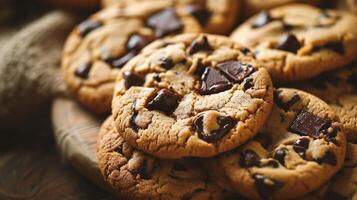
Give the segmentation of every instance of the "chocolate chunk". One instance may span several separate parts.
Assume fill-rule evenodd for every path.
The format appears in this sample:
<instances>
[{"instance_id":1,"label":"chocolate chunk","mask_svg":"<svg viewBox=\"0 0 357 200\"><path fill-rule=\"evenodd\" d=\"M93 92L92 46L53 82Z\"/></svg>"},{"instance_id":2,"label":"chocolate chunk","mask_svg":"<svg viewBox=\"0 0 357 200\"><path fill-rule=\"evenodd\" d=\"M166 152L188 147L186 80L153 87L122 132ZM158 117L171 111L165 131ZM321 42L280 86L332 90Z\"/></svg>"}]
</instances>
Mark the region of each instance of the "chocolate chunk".
<instances>
[{"instance_id":1,"label":"chocolate chunk","mask_svg":"<svg viewBox=\"0 0 357 200\"><path fill-rule=\"evenodd\" d=\"M202 114L203 115L199 115L194 121L195 128L198 134L198 137L203 140L210 143L213 142L220 140L223 137L236 125L236 121L231 117L227 116L219 116L217 119L217 123L219 126L219 128L209 133L205 133L204 130L203 123L204 115Z\"/></svg>"},{"instance_id":2,"label":"chocolate chunk","mask_svg":"<svg viewBox=\"0 0 357 200\"><path fill-rule=\"evenodd\" d=\"M251 23L252 28L258 28L262 27L271 22L274 20L270 15L269 12L264 10L263 12L262 10L259 14L252 23L252 25Z\"/></svg>"},{"instance_id":3,"label":"chocolate chunk","mask_svg":"<svg viewBox=\"0 0 357 200\"><path fill-rule=\"evenodd\" d=\"M126 45L127 50L132 51L134 51L138 53L141 49L145 47L151 40L148 39L142 36L137 34L134 34L129 37L129 38Z\"/></svg>"},{"instance_id":4,"label":"chocolate chunk","mask_svg":"<svg viewBox=\"0 0 357 200\"><path fill-rule=\"evenodd\" d=\"M168 70L175 66L175 63L174 62L171 58L163 57L159 59L160 61L160 66Z\"/></svg>"},{"instance_id":5,"label":"chocolate chunk","mask_svg":"<svg viewBox=\"0 0 357 200\"><path fill-rule=\"evenodd\" d=\"M357 74L353 73L350 75L349 75L346 81L346 82L352 86L353 86L357 87Z\"/></svg>"},{"instance_id":6,"label":"chocolate chunk","mask_svg":"<svg viewBox=\"0 0 357 200\"><path fill-rule=\"evenodd\" d=\"M309 136L315 138L319 138L321 131L328 128L332 124L331 120L326 119L316 116L309 112L302 110L297 116L290 126L289 130L294 133L301 135L304 135Z\"/></svg>"},{"instance_id":7,"label":"chocolate chunk","mask_svg":"<svg viewBox=\"0 0 357 200\"><path fill-rule=\"evenodd\" d=\"M320 158L319 158L315 160L320 164L327 163L325 164L336 165L337 163L337 159L335 155L332 151L328 150L329 151L326 151L324 156Z\"/></svg>"},{"instance_id":8,"label":"chocolate chunk","mask_svg":"<svg viewBox=\"0 0 357 200\"><path fill-rule=\"evenodd\" d=\"M278 162L275 160L269 160L269 161L265 163L260 165L260 167L267 167L278 168L279 166Z\"/></svg>"},{"instance_id":9,"label":"chocolate chunk","mask_svg":"<svg viewBox=\"0 0 357 200\"><path fill-rule=\"evenodd\" d=\"M197 19L200 24L200 25L205 26L207 23L211 15L211 12L204 7L203 6L193 5L189 5L185 7L186 12L187 12L192 15Z\"/></svg>"},{"instance_id":10,"label":"chocolate chunk","mask_svg":"<svg viewBox=\"0 0 357 200\"><path fill-rule=\"evenodd\" d=\"M144 84L145 80L145 78L137 73L132 71L125 71L124 73L123 71L123 76L126 89L128 89L133 86L142 86Z\"/></svg>"},{"instance_id":11,"label":"chocolate chunk","mask_svg":"<svg viewBox=\"0 0 357 200\"><path fill-rule=\"evenodd\" d=\"M243 64L236 61L226 61L228 62L224 62L217 65L217 67L227 78L236 83L240 83L247 77L252 74L255 70L252 65L247 64Z\"/></svg>"},{"instance_id":12,"label":"chocolate chunk","mask_svg":"<svg viewBox=\"0 0 357 200\"><path fill-rule=\"evenodd\" d=\"M243 167L250 167L259 166L260 162L260 157L257 153L252 150L247 149L242 153L241 154L240 165Z\"/></svg>"},{"instance_id":13,"label":"chocolate chunk","mask_svg":"<svg viewBox=\"0 0 357 200\"><path fill-rule=\"evenodd\" d=\"M201 78L201 86L200 93L203 95L208 95L222 92L231 88L233 86L232 85L229 80L219 73L219 71L215 69L211 68L206 68Z\"/></svg>"},{"instance_id":14,"label":"chocolate chunk","mask_svg":"<svg viewBox=\"0 0 357 200\"><path fill-rule=\"evenodd\" d=\"M257 191L262 198L263 199L268 199L272 196L274 192L281 188L283 185L284 184L280 182L266 177L260 174L254 174L253 177L255 181L255 186L256 184Z\"/></svg>"},{"instance_id":15,"label":"chocolate chunk","mask_svg":"<svg viewBox=\"0 0 357 200\"><path fill-rule=\"evenodd\" d=\"M270 136L266 134L260 133L258 133L254 138L254 140L258 141L262 146L263 147L266 149L268 149L272 142L272 140Z\"/></svg>"},{"instance_id":16,"label":"chocolate chunk","mask_svg":"<svg viewBox=\"0 0 357 200\"><path fill-rule=\"evenodd\" d=\"M189 48L189 54L192 55L198 52L212 52L213 50L213 49L210 44L209 45L208 38L205 36L202 37L197 39L192 42Z\"/></svg>"},{"instance_id":17,"label":"chocolate chunk","mask_svg":"<svg viewBox=\"0 0 357 200\"><path fill-rule=\"evenodd\" d=\"M280 50L286 51L289 52L296 54L298 50L299 50L301 46L299 41L298 40L295 35L291 34L285 34L278 43L276 48Z\"/></svg>"},{"instance_id":18,"label":"chocolate chunk","mask_svg":"<svg viewBox=\"0 0 357 200\"><path fill-rule=\"evenodd\" d=\"M167 8L155 14L151 16L150 16L146 23L148 27L154 29L156 38L159 38L172 34L180 32L183 28L183 26L179 17L178 17L174 8Z\"/></svg>"},{"instance_id":19,"label":"chocolate chunk","mask_svg":"<svg viewBox=\"0 0 357 200\"><path fill-rule=\"evenodd\" d=\"M140 128L136 123L135 121L138 114L138 112L135 107L136 107L136 102L135 100L131 108L133 113L129 122L129 126L136 132L138 132L138 131Z\"/></svg>"},{"instance_id":20,"label":"chocolate chunk","mask_svg":"<svg viewBox=\"0 0 357 200\"><path fill-rule=\"evenodd\" d=\"M194 73L195 75L201 77L205 71L206 69L206 67L200 62L197 63L196 71Z\"/></svg>"},{"instance_id":21,"label":"chocolate chunk","mask_svg":"<svg viewBox=\"0 0 357 200\"><path fill-rule=\"evenodd\" d=\"M323 130L322 133L324 134L324 138L327 142L331 142L336 144L337 142L336 138L337 134L340 130L338 127L330 127L328 128Z\"/></svg>"},{"instance_id":22,"label":"chocolate chunk","mask_svg":"<svg viewBox=\"0 0 357 200\"><path fill-rule=\"evenodd\" d=\"M278 107L282 109L286 112L296 103L301 100L301 98L296 92L291 99L286 102L283 102L281 98L279 98L279 94L278 96L276 92L274 97L275 101L275 102Z\"/></svg>"},{"instance_id":23,"label":"chocolate chunk","mask_svg":"<svg viewBox=\"0 0 357 200\"><path fill-rule=\"evenodd\" d=\"M83 79L87 79L91 68L91 64L89 63L82 63L77 69L76 67L75 74L76 76L81 78Z\"/></svg>"},{"instance_id":24,"label":"chocolate chunk","mask_svg":"<svg viewBox=\"0 0 357 200\"><path fill-rule=\"evenodd\" d=\"M172 114L174 112L178 105L179 97L171 91L167 89L162 89L160 90L159 90L152 100L147 104L147 108L150 110L158 110L163 112L168 115Z\"/></svg>"},{"instance_id":25,"label":"chocolate chunk","mask_svg":"<svg viewBox=\"0 0 357 200\"><path fill-rule=\"evenodd\" d=\"M344 46L345 45L341 42L331 42L326 44L325 43L324 48L330 49L342 55L343 55L345 51Z\"/></svg>"},{"instance_id":26,"label":"chocolate chunk","mask_svg":"<svg viewBox=\"0 0 357 200\"><path fill-rule=\"evenodd\" d=\"M244 91L245 91L253 87L254 85L253 81L254 79L250 77L248 78L246 78L243 83L243 87Z\"/></svg>"},{"instance_id":27,"label":"chocolate chunk","mask_svg":"<svg viewBox=\"0 0 357 200\"><path fill-rule=\"evenodd\" d=\"M153 77L153 79L157 82L161 82L161 78L159 73L156 73Z\"/></svg>"},{"instance_id":28,"label":"chocolate chunk","mask_svg":"<svg viewBox=\"0 0 357 200\"><path fill-rule=\"evenodd\" d=\"M338 193L331 190L328 190L325 194L323 200L347 200L350 198L341 195L341 194Z\"/></svg>"},{"instance_id":29,"label":"chocolate chunk","mask_svg":"<svg viewBox=\"0 0 357 200\"><path fill-rule=\"evenodd\" d=\"M275 153L274 155L274 159L278 160L280 164L284 166L285 164L285 157L288 152L289 151L285 148L280 148L282 149L278 149Z\"/></svg>"},{"instance_id":30,"label":"chocolate chunk","mask_svg":"<svg viewBox=\"0 0 357 200\"><path fill-rule=\"evenodd\" d=\"M290 30L294 29L295 26L288 24L284 22L282 22L282 26L284 31L292 31Z\"/></svg>"},{"instance_id":31,"label":"chocolate chunk","mask_svg":"<svg viewBox=\"0 0 357 200\"><path fill-rule=\"evenodd\" d=\"M83 22L78 26L79 34L82 36L80 37L84 37L91 32L96 29L102 26L102 23L97 21L89 20L87 20Z\"/></svg>"},{"instance_id":32,"label":"chocolate chunk","mask_svg":"<svg viewBox=\"0 0 357 200\"><path fill-rule=\"evenodd\" d=\"M131 51L131 52L128 53L123 56L118 58L113 58L115 59L111 58L106 60L106 62L110 64L113 68L118 69L122 68L126 63L134 57L136 56L136 52Z\"/></svg>"},{"instance_id":33,"label":"chocolate chunk","mask_svg":"<svg viewBox=\"0 0 357 200\"><path fill-rule=\"evenodd\" d=\"M245 55L247 55L252 52L251 51L249 48L243 47L239 50Z\"/></svg>"},{"instance_id":34,"label":"chocolate chunk","mask_svg":"<svg viewBox=\"0 0 357 200\"><path fill-rule=\"evenodd\" d=\"M298 153L301 157L304 157L306 150L308 149L310 140L307 138L301 138L297 140L296 140L293 145L293 147L294 151Z\"/></svg>"}]
</instances>

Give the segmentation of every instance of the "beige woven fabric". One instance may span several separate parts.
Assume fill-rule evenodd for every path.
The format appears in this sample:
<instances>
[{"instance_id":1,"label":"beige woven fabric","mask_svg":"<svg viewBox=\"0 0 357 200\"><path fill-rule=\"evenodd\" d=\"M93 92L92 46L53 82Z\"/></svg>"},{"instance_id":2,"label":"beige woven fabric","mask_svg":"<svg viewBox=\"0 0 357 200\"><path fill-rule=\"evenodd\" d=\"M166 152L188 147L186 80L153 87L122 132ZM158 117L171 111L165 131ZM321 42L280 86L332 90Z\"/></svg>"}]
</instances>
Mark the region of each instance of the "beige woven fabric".
<instances>
[{"instance_id":1,"label":"beige woven fabric","mask_svg":"<svg viewBox=\"0 0 357 200\"><path fill-rule=\"evenodd\" d=\"M63 43L68 33L77 22L76 18L70 15L60 11L53 11L30 24L13 36L6 42L2 42L0 53L0 128L13 128L20 125L25 119L53 96L57 94L64 93L65 87L62 81L59 73L60 59Z\"/></svg>"}]
</instances>

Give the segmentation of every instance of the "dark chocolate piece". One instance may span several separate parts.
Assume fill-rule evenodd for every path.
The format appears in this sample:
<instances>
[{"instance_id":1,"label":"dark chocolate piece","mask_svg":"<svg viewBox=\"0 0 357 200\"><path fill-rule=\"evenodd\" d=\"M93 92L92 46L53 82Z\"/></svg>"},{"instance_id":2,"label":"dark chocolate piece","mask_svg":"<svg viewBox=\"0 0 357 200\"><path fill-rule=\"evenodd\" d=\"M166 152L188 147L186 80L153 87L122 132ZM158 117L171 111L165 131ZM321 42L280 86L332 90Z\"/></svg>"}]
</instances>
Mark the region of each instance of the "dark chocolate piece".
<instances>
[{"instance_id":1,"label":"dark chocolate piece","mask_svg":"<svg viewBox=\"0 0 357 200\"><path fill-rule=\"evenodd\" d=\"M228 62L224 62L217 65L217 68L229 79L235 83L241 83L244 79L250 75L255 71L254 67L248 64L243 64L239 62L235 61L226 61Z\"/></svg>"},{"instance_id":2,"label":"dark chocolate piece","mask_svg":"<svg viewBox=\"0 0 357 200\"><path fill-rule=\"evenodd\" d=\"M148 27L154 29L156 38L159 38L176 33L181 32L183 28L183 25L174 8L167 8L155 14L151 16L150 16L146 23Z\"/></svg>"},{"instance_id":3,"label":"dark chocolate piece","mask_svg":"<svg viewBox=\"0 0 357 200\"><path fill-rule=\"evenodd\" d=\"M255 152L252 150L248 149L244 151L241 154L240 165L243 167L250 167L259 166L260 162L260 156Z\"/></svg>"},{"instance_id":4,"label":"dark chocolate piece","mask_svg":"<svg viewBox=\"0 0 357 200\"><path fill-rule=\"evenodd\" d=\"M83 79L87 79L89 75L89 73L91 69L91 63L83 63L75 70L75 74L78 78L79 77Z\"/></svg>"},{"instance_id":5,"label":"dark chocolate piece","mask_svg":"<svg viewBox=\"0 0 357 200\"><path fill-rule=\"evenodd\" d=\"M84 37L94 30L102 26L102 23L97 21L89 20L87 20L83 22L78 26L79 34L82 36L80 37Z\"/></svg>"},{"instance_id":6,"label":"dark chocolate piece","mask_svg":"<svg viewBox=\"0 0 357 200\"><path fill-rule=\"evenodd\" d=\"M297 52L301 47L300 43L296 37L295 35L291 34L285 34L278 43L276 48L280 50L286 51L289 52L296 54Z\"/></svg>"},{"instance_id":7,"label":"dark chocolate piece","mask_svg":"<svg viewBox=\"0 0 357 200\"><path fill-rule=\"evenodd\" d=\"M222 92L231 88L233 86L232 85L229 80L219 73L219 71L213 68L206 68L201 78L201 85L200 94L204 95L208 95Z\"/></svg>"},{"instance_id":8,"label":"dark chocolate piece","mask_svg":"<svg viewBox=\"0 0 357 200\"><path fill-rule=\"evenodd\" d=\"M168 89L162 89L160 90L159 90L152 100L147 104L147 108L150 110L158 110L163 112L168 115L172 114L174 112L178 105L179 97L171 91Z\"/></svg>"}]
</instances>

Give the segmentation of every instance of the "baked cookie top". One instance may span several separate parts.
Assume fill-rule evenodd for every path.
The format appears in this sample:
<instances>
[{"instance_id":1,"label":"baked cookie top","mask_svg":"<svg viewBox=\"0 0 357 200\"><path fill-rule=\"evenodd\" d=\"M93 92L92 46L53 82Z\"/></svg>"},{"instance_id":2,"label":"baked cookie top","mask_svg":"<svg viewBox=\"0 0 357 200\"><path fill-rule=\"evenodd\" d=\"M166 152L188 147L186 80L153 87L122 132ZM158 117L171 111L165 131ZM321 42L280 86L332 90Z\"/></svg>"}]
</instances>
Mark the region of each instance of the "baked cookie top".
<instances>
[{"instance_id":1,"label":"baked cookie top","mask_svg":"<svg viewBox=\"0 0 357 200\"><path fill-rule=\"evenodd\" d=\"M341 131L341 125L338 121L338 118L329 106L321 100L314 96L299 90L282 88L275 91L275 104L269 118L264 126L258 134L250 141L235 150L204 161L219 184L236 191L247 197L254 199L290 199L299 197L318 188L325 183L340 169L344 162L346 147L346 142L345 133Z\"/></svg>"},{"instance_id":2,"label":"baked cookie top","mask_svg":"<svg viewBox=\"0 0 357 200\"><path fill-rule=\"evenodd\" d=\"M204 32L218 34L226 34L231 31L238 17L238 14L240 10L240 1L236 0L165 0L171 2L176 5L180 6L183 10L192 15L197 19L202 27ZM134 2L156 1L154 0L102 0L102 6L107 7L113 5L122 4L120 5L130 4Z\"/></svg>"},{"instance_id":3,"label":"baked cookie top","mask_svg":"<svg viewBox=\"0 0 357 200\"><path fill-rule=\"evenodd\" d=\"M93 111L98 113L109 112L110 108L115 79L120 68L129 60L139 53L143 47L155 39L170 35L186 32L200 32L200 26L196 19L168 1L164 0L155 0L155 3L145 2L139 2L124 6L113 6L95 14L75 28L67 40L64 49L62 61L62 66L63 76L68 87L80 102Z\"/></svg>"},{"instance_id":4,"label":"baked cookie top","mask_svg":"<svg viewBox=\"0 0 357 200\"><path fill-rule=\"evenodd\" d=\"M155 200L180 200L184 199L201 200L205 200L209 199L216 200L224 199L229 194L222 189L208 180L206 172L201 169L191 160L160 160L133 148L128 144L124 140L115 129L111 116L103 124L101 128L98 140L97 156L99 161L99 166L104 178L119 196L126 200Z\"/></svg>"},{"instance_id":5,"label":"baked cookie top","mask_svg":"<svg viewBox=\"0 0 357 200\"><path fill-rule=\"evenodd\" d=\"M324 73L310 80L306 81L302 83L291 85L293 86L313 94L317 96L329 104L340 118L343 125L349 141L357 143L357 77L357 62L354 62L343 68Z\"/></svg>"},{"instance_id":6,"label":"baked cookie top","mask_svg":"<svg viewBox=\"0 0 357 200\"><path fill-rule=\"evenodd\" d=\"M294 4L276 8L269 11L263 11L242 24L230 37L237 42L254 49L257 60L261 61L268 70L272 77L273 81L280 82L287 82L303 80L313 77L323 72L342 67L355 60L357 52L357 29L353 28L357 23L357 17L351 14L332 10L324 10L303 4Z\"/></svg>"},{"instance_id":7,"label":"baked cookie top","mask_svg":"<svg viewBox=\"0 0 357 200\"><path fill-rule=\"evenodd\" d=\"M112 107L116 127L127 142L135 147L153 155L163 158L202 157L209 157L230 150L243 143L255 135L268 116L272 106L273 90L270 78L266 70L257 64L249 49L242 47L226 37L204 34L184 34L175 37L159 40L146 47L140 54L129 62L122 70L118 77Z\"/></svg>"}]
</instances>

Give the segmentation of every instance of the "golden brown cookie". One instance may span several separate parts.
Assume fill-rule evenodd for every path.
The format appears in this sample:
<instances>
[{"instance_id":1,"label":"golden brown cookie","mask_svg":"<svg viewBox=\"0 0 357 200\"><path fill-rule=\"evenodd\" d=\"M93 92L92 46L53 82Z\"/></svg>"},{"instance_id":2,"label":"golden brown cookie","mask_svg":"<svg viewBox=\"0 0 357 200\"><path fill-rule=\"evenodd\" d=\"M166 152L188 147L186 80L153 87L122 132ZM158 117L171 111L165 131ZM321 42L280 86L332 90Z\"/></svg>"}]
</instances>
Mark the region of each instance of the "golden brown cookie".
<instances>
[{"instance_id":1,"label":"golden brown cookie","mask_svg":"<svg viewBox=\"0 0 357 200\"><path fill-rule=\"evenodd\" d=\"M158 157L171 159L191 156L196 157L210 157L232 149L253 137L267 118L271 109L273 93L271 80L266 70L256 63L249 49L242 47L226 37L206 34L183 34L170 38L159 40L146 47L142 52L125 66L118 77L113 102L113 115L117 129L127 142L136 148Z\"/></svg>"},{"instance_id":2,"label":"golden brown cookie","mask_svg":"<svg viewBox=\"0 0 357 200\"><path fill-rule=\"evenodd\" d=\"M193 160L163 160L153 157L131 147L121 136L115 129L113 120L110 116L103 124L99 134L98 143L97 155L99 162L99 166L104 178L120 197L126 200L181 200L185 199L204 200L210 199L213 200L223 200L229 194L208 180L208 176L206 172L201 169Z\"/></svg>"},{"instance_id":3,"label":"golden brown cookie","mask_svg":"<svg viewBox=\"0 0 357 200\"><path fill-rule=\"evenodd\" d=\"M226 34L231 31L239 15L240 9L240 0L167 0L183 8L187 12L195 17L200 23L203 28L203 32L218 34ZM119 4L123 5L132 3L133 2L138 2L151 1L149 0L102 0L102 6L107 7L113 5Z\"/></svg>"},{"instance_id":4,"label":"golden brown cookie","mask_svg":"<svg viewBox=\"0 0 357 200\"><path fill-rule=\"evenodd\" d=\"M346 138L345 133L341 130L342 126L333 110L323 101L312 95L299 90L282 88L275 91L275 104L268 120L257 136L250 141L235 150L204 161L204 165L208 167L219 184L231 190L238 192L242 195L254 199L291 199L300 197L307 193L317 189L328 181L342 166L345 158L346 144Z\"/></svg>"},{"instance_id":5,"label":"golden brown cookie","mask_svg":"<svg viewBox=\"0 0 357 200\"><path fill-rule=\"evenodd\" d=\"M105 113L110 112L110 108L115 79L120 69L142 49L146 45L155 39L184 32L200 32L200 26L196 19L168 1L164 0L156 0L152 1L138 2L123 7L119 6L113 6L97 13L76 27L70 35L65 45L62 60L62 70L64 79L68 87L78 101L94 112L99 113Z\"/></svg>"},{"instance_id":6,"label":"golden brown cookie","mask_svg":"<svg viewBox=\"0 0 357 200\"><path fill-rule=\"evenodd\" d=\"M357 29L352 27L356 26L357 22L357 16L348 13L331 10L324 10L307 5L301 4L293 4L276 8L269 11L264 11L248 20L239 27L231 36L236 42L254 49L257 60L261 61L268 70L274 82L287 82L303 80L319 75L323 72L342 67L356 59L357 51Z\"/></svg>"}]
</instances>

